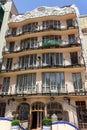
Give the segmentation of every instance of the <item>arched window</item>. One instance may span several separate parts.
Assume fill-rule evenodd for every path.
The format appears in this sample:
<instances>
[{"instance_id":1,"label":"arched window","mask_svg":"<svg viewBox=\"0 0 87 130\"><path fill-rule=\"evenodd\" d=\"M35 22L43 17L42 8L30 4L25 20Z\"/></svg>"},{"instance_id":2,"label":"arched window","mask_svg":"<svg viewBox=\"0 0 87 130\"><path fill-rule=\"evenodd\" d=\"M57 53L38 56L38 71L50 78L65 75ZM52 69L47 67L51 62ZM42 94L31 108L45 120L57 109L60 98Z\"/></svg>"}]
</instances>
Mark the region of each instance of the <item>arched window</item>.
<instances>
[{"instance_id":1,"label":"arched window","mask_svg":"<svg viewBox=\"0 0 87 130\"><path fill-rule=\"evenodd\" d=\"M56 114L58 120L62 120L63 118L63 112L62 105L56 102L52 102L48 104L47 105L47 112L49 117L52 118L50 117L54 114Z\"/></svg>"},{"instance_id":2,"label":"arched window","mask_svg":"<svg viewBox=\"0 0 87 130\"><path fill-rule=\"evenodd\" d=\"M18 107L18 113L19 117L17 117L21 120L28 120L29 118L29 114L30 108L29 104L25 103L21 103Z\"/></svg>"}]
</instances>

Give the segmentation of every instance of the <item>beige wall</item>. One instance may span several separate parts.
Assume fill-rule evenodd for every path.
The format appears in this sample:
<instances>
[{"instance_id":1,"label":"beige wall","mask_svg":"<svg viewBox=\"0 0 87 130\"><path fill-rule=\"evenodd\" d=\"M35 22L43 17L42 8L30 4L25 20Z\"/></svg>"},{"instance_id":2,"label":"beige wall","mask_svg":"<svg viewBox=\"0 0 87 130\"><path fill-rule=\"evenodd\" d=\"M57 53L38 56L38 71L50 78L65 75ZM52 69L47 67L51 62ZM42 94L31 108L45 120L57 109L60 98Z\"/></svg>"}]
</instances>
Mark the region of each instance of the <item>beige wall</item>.
<instances>
[{"instance_id":1,"label":"beige wall","mask_svg":"<svg viewBox=\"0 0 87 130\"><path fill-rule=\"evenodd\" d=\"M78 130L73 127L65 123L63 124L52 125L52 130Z\"/></svg>"},{"instance_id":2,"label":"beige wall","mask_svg":"<svg viewBox=\"0 0 87 130\"><path fill-rule=\"evenodd\" d=\"M11 130L11 121L5 120L0 120L0 129L3 130Z\"/></svg>"},{"instance_id":3,"label":"beige wall","mask_svg":"<svg viewBox=\"0 0 87 130\"><path fill-rule=\"evenodd\" d=\"M2 27L1 26L0 39L2 40L0 41L0 58L2 58L2 49L6 45L5 36L6 35L6 32L8 28L8 22L10 17L10 11L11 13L13 12L14 14L17 14L17 10L15 8L13 4L12 1L8 1L8 2L7 1L3 8L4 8L5 11L5 13L4 13L4 18L3 18ZM13 9L11 10L11 9ZM11 11L13 11L11 12Z\"/></svg>"}]
</instances>

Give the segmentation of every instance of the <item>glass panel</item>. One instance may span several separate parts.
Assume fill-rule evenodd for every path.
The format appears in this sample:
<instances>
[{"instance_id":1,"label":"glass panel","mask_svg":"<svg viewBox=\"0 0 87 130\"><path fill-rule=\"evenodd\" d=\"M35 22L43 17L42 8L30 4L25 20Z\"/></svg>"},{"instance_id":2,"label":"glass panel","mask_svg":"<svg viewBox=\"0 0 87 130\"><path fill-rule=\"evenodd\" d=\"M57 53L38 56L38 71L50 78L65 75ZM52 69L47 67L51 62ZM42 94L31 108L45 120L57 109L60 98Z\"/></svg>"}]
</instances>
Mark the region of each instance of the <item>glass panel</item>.
<instances>
[{"instance_id":1,"label":"glass panel","mask_svg":"<svg viewBox=\"0 0 87 130\"><path fill-rule=\"evenodd\" d=\"M72 19L68 19L67 22L67 27L72 27L73 25L73 20Z\"/></svg>"},{"instance_id":2,"label":"glass panel","mask_svg":"<svg viewBox=\"0 0 87 130\"><path fill-rule=\"evenodd\" d=\"M9 51L12 52L14 51L14 47L15 43L13 42L12 41L9 45Z\"/></svg>"},{"instance_id":3,"label":"glass panel","mask_svg":"<svg viewBox=\"0 0 87 130\"><path fill-rule=\"evenodd\" d=\"M30 93L32 89L35 89L36 83L36 74L35 73L33 74L29 74L21 75L17 76L17 80L16 87L17 92L20 92L27 91L25 92L30 91Z\"/></svg>"},{"instance_id":4,"label":"glass panel","mask_svg":"<svg viewBox=\"0 0 87 130\"><path fill-rule=\"evenodd\" d=\"M68 35L69 43L71 44L75 42L75 35L73 33L72 35Z\"/></svg>"},{"instance_id":5,"label":"glass panel","mask_svg":"<svg viewBox=\"0 0 87 130\"><path fill-rule=\"evenodd\" d=\"M11 70L12 66L12 63L13 59L12 58L8 58L7 61L6 68L7 70Z\"/></svg>"},{"instance_id":6,"label":"glass panel","mask_svg":"<svg viewBox=\"0 0 87 130\"><path fill-rule=\"evenodd\" d=\"M19 120L28 120L29 116L29 108L30 108L28 104L24 103L20 104L18 108Z\"/></svg>"},{"instance_id":7,"label":"glass panel","mask_svg":"<svg viewBox=\"0 0 87 130\"><path fill-rule=\"evenodd\" d=\"M50 117L54 114L56 114L58 120L62 120L63 118L62 105L58 104L60 103L53 102L55 103L51 103L47 105L47 112L49 117L52 118ZM60 108L58 107L61 106Z\"/></svg>"},{"instance_id":8,"label":"glass panel","mask_svg":"<svg viewBox=\"0 0 87 130\"><path fill-rule=\"evenodd\" d=\"M82 84L81 73L74 73L73 75L72 73L73 79L74 90L75 89L77 89L78 90L82 88Z\"/></svg>"},{"instance_id":9,"label":"glass panel","mask_svg":"<svg viewBox=\"0 0 87 130\"><path fill-rule=\"evenodd\" d=\"M43 86L46 85L46 88L49 87L51 91L52 90L58 90L56 89L60 90L61 89L62 91L62 87L64 90L65 86L65 80L64 73L43 73L42 76L42 82Z\"/></svg>"},{"instance_id":10,"label":"glass panel","mask_svg":"<svg viewBox=\"0 0 87 130\"><path fill-rule=\"evenodd\" d=\"M10 81L10 77L7 77L3 79L3 85L2 92L8 92L9 88Z\"/></svg>"}]
</instances>

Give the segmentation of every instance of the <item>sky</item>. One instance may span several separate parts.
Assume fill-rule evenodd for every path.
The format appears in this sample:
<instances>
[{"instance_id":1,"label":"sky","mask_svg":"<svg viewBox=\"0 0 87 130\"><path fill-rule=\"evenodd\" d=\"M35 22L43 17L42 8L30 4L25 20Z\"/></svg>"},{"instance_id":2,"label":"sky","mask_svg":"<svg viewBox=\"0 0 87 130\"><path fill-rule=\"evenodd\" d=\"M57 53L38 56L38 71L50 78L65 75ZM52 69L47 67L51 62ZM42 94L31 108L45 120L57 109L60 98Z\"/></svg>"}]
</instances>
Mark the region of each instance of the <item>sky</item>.
<instances>
[{"instance_id":1,"label":"sky","mask_svg":"<svg viewBox=\"0 0 87 130\"><path fill-rule=\"evenodd\" d=\"M13 0L19 13L19 14L23 14L29 11L34 10L34 9L42 6L55 7L55 6L62 7L68 5L74 4L75 5L79 8L80 15L87 15L87 0Z\"/></svg>"}]
</instances>

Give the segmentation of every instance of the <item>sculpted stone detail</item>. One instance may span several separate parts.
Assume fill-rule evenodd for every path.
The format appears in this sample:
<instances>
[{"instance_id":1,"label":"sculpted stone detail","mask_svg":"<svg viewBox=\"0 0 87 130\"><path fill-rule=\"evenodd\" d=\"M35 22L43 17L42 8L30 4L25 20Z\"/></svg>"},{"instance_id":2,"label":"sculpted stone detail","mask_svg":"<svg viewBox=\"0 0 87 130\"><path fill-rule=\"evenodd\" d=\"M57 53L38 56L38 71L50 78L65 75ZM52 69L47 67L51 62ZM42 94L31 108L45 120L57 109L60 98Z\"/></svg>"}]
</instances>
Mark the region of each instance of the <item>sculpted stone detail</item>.
<instances>
[{"instance_id":1,"label":"sculpted stone detail","mask_svg":"<svg viewBox=\"0 0 87 130\"><path fill-rule=\"evenodd\" d=\"M72 13L74 13L75 15L76 11L74 5L70 6L64 7L63 8L53 7L47 7L43 6L45 7L40 7L33 10L24 14L25 15L20 15L16 16L14 14L10 20L10 22L18 22L31 18L36 18L46 16L53 15L60 16Z\"/></svg>"}]
</instances>

